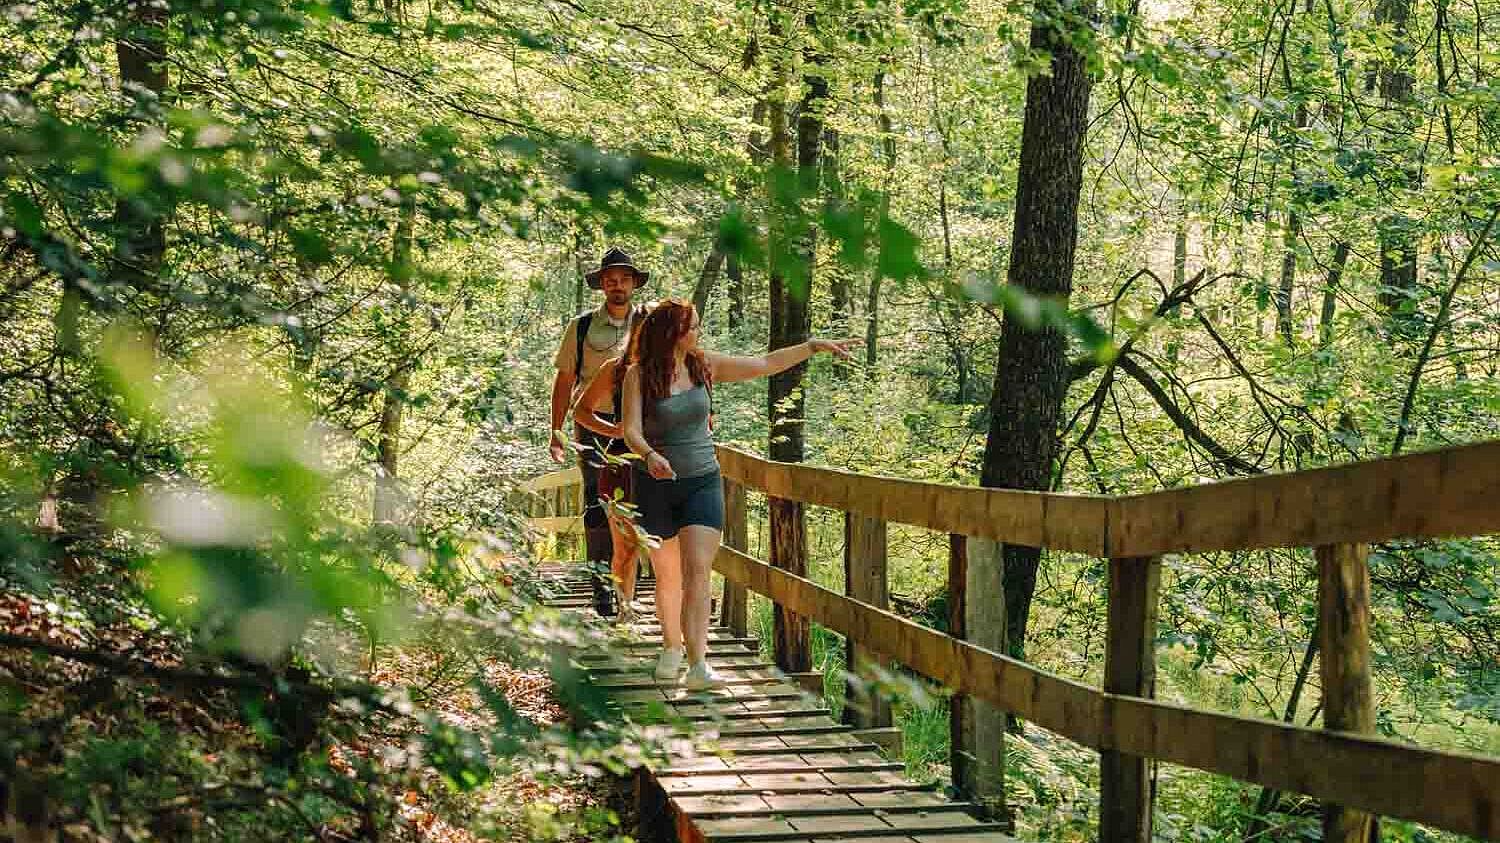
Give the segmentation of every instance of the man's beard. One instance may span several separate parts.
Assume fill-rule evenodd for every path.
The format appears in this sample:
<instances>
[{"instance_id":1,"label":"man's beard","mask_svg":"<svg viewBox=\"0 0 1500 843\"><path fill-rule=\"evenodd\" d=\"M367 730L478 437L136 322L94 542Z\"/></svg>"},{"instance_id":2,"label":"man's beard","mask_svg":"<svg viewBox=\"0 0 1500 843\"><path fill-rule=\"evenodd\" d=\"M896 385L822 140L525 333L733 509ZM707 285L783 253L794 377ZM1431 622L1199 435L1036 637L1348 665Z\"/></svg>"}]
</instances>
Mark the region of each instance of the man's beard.
<instances>
[{"instance_id":1,"label":"man's beard","mask_svg":"<svg viewBox=\"0 0 1500 843\"><path fill-rule=\"evenodd\" d=\"M616 290L606 294L607 300L610 304L626 304L630 301L630 292Z\"/></svg>"}]
</instances>

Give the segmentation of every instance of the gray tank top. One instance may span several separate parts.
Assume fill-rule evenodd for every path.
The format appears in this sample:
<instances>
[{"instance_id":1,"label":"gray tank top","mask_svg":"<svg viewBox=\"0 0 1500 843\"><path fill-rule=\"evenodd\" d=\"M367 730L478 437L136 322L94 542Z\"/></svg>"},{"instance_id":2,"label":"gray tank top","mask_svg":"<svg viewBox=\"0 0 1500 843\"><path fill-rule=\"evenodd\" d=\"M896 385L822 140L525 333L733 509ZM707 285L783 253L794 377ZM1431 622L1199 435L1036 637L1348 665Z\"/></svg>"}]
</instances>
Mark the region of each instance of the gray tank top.
<instances>
[{"instance_id":1,"label":"gray tank top","mask_svg":"<svg viewBox=\"0 0 1500 843\"><path fill-rule=\"evenodd\" d=\"M657 402L654 412L643 414L642 431L648 443L667 459L679 479L703 476L720 470L709 428L710 401L707 389L699 384L691 388L675 395L671 395Z\"/></svg>"}]
</instances>

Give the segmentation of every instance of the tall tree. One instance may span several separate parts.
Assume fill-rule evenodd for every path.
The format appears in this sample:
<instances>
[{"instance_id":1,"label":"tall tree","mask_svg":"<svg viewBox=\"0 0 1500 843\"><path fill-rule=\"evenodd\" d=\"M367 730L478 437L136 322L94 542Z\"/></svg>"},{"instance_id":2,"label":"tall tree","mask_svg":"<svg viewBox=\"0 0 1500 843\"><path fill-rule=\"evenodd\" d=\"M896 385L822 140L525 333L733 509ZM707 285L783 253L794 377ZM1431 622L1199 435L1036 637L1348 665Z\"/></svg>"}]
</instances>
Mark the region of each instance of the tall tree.
<instances>
[{"instance_id":1,"label":"tall tree","mask_svg":"<svg viewBox=\"0 0 1500 843\"><path fill-rule=\"evenodd\" d=\"M1066 301L1071 293L1078 231L1078 212L1091 81L1079 42L1087 36L1093 0L1073 0L1055 6L1038 4L1030 31L1030 46L1038 53L1051 56L1050 72L1031 75L1027 83L1008 282L1032 295ZM1057 448L1059 416L1069 381L1066 337L1056 326L1027 324L1009 314L1003 320L980 482L987 487L1039 490L1048 489ZM1008 544L999 555L970 558L972 576L993 581L975 566L1003 564L1005 630L967 630L981 645L1006 644L1012 654L1023 655L1027 623L1041 550ZM1003 767L1004 743L997 739L992 746L976 746L976 765Z\"/></svg>"}]
</instances>

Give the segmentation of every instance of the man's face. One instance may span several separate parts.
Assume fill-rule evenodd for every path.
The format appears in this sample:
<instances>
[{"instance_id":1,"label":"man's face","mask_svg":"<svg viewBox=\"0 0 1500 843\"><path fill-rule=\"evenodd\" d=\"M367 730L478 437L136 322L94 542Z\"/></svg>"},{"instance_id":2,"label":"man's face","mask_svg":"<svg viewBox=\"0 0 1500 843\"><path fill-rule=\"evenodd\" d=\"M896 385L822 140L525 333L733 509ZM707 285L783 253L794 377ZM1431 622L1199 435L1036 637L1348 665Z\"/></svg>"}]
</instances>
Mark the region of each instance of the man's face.
<instances>
[{"instance_id":1,"label":"man's face","mask_svg":"<svg viewBox=\"0 0 1500 843\"><path fill-rule=\"evenodd\" d=\"M623 267L608 267L600 274L600 285L608 303L616 305L628 304L635 287L635 273L630 269Z\"/></svg>"}]
</instances>

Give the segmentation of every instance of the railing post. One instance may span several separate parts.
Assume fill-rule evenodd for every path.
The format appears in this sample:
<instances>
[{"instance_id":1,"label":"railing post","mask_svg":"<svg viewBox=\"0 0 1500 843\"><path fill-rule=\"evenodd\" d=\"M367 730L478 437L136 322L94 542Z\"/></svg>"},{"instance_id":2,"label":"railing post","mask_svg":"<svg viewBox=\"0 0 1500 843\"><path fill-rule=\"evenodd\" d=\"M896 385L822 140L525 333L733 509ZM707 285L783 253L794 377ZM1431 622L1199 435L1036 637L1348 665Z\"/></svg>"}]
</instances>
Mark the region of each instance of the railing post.
<instances>
[{"instance_id":1,"label":"railing post","mask_svg":"<svg viewBox=\"0 0 1500 843\"><path fill-rule=\"evenodd\" d=\"M1324 729L1370 734L1375 728L1375 709L1371 671L1370 630L1370 585L1366 546L1362 544L1334 544L1317 547L1319 602L1319 625ZM1323 839L1340 843L1362 843L1379 839L1378 817L1327 803L1323 813Z\"/></svg>"},{"instance_id":2,"label":"railing post","mask_svg":"<svg viewBox=\"0 0 1500 843\"><path fill-rule=\"evenodd\" d=\"M770 564L802 578L807 575L805 512L800 502L768 496L770 530ZM773 604L773 638L775 663L785 673L805 673L811 670L810 626L809 621L777 604Z\"/></svg>"},{"instance_id":3,"label":"railing post","mask_svg":"<svg viewBox=\"0 0 1500 843\"><path fill-rule=\"evenodd\" d=\"M748 550L748 526L746 506L746 490L741 484L726 478L723 482L725 509L725 527L722 541L725 546L744 553ZM724 582L720 622L738 637L745 637L748 633L748 589L730 581L726 578Z\"/></svg>"},{"instance_id":4,"label":"railing post","mask_svg":"<svg viewBox=\"0 0 1500 843\"><path fill-rule=\"evenodd\" d=\"M889 597L887 574L887 526L885 522L846 512L845 517L844 543L845 593L850 597L883 609L888 607ZM846 683L844 718L846 722L861 728L877 728L892 725L892 716L889 702L883 694L859 692L856 683ZM846 664L851 677L856 676L862 666L873 662L886 666L884 659L877 662L867 649L856 642L853 635L846 638Z\"/></svg>"},{"instance_id":5,"label":"railing post","mask_svg":"<svg viewBox=\"0 0 1500 843\"><path fill-rule=\"evenodd\" d=\"M950 770L955 791L963 798L967 798L973 793L972 732L967 718L968 696L955 692L950 698ZM948 634L961 640L966 637L965 611L967 583L967 536L950 533L947 578L947 622Z\"/></svg>"},{"instance_id":6,"label":"railing post","mask_svg":"<svg viewBox=\"0 0 1500 843\"><path fill-rule=\"evenodd\" d=\"M1155 652L1160 564L1159 557L1110 558L1104 690L1109 693L1140 697L1154 696ZM1105 749L1101 754L1101 786L1100 839L1106 841L1128 841L1147 843L1151 840L1153 799L1149 759Z\"/></svg>"},{"instance_id":7,"label":"railing post","mask_svg":"<svg viewBox=\"0 0 1500 843\"><path fill-rule=\"evenodd\" d=\"M991 540L972 537L956 537L950 540L950 633L997 653L1006 653L1006 621L1003 582L1003 545ZM950 713L954 788L965 798L981 805L986 814L1003 820L1009 817L1004 791L1007 713L989 702L971 697L955 696Z\"/></svg>"}]
</instances>

